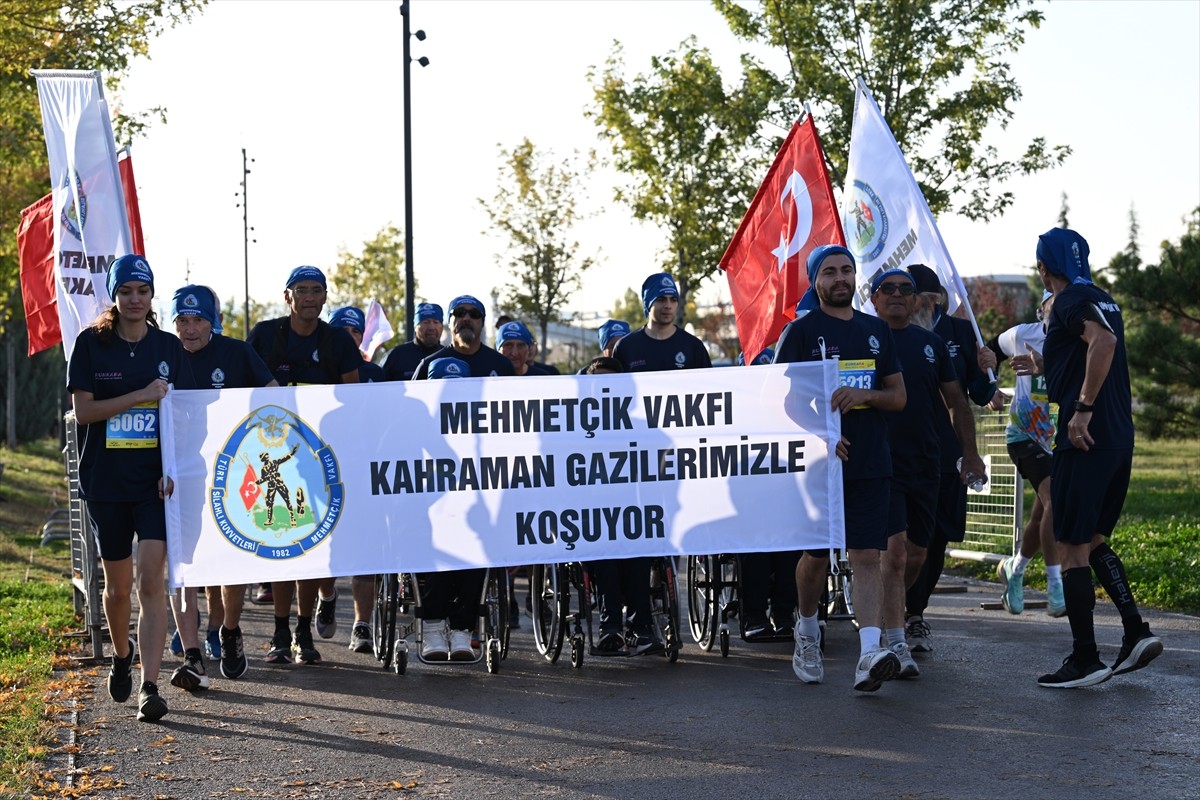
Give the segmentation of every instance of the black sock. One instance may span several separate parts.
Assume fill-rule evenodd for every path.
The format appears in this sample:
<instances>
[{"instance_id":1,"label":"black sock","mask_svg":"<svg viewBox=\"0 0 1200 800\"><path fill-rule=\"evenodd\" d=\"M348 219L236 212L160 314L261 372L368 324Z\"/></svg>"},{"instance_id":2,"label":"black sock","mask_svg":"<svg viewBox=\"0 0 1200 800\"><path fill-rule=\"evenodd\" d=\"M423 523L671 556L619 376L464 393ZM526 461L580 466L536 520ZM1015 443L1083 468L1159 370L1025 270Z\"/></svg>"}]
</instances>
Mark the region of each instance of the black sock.
<instances>
[{"instance_id":1,"label":"black sock","mask_svg":"<svg viewBox=\"0 0 1200 800\"><path fill-rule=\"evenodd\" d=\"M1088 664L1098 661L1098 652L1095 640L1093 614L1095 598L1090 569L1085 567L1070 568L1062 572L1065 604L1074 642L1074 655L1079 663Z\"/></svg>"},{"instance_id":2,"label":"black sock","mask_svg":"<svg viewBox=\"0 0 1200 800\"><path fill-rule=\"evenodd\" d=\"M202 660L201 652L199 648L187 648L185 652L185 658L193 660Z\"/></svg>"},{"instance_id":3,"label":"black sock","mask_svg":"<svg viewBox=\"0 0 1200 800\"><path fill-rule=\"evenodd\" d=\"M311 629L311 616L301 616L297 615L297 629Z\"/></svg>"},{"instance_id":4,"label":"black sock","mask_svg":"<svg viewBox=\"0 0 1200 800\"><path fill-rule=\"evenodd\" d=\"M1125 632L1139 634L1142 627L1142 619L1132 594L1124 566L1120 558L1106 542L1093 549L1089 557L1089 562L1098 580L1112 600L1120 614Z\"/></svg>"},{"instance_id":5,"label":"black sock","mask_svg":"<svg viewBox=\"0 0 1200 800\"><path fill-rule=\"evenodd\" d=\"M288 616L275 616L275 632L278 634L285 634L290 635L290 615Z\"/></svg>"}]
</instances>

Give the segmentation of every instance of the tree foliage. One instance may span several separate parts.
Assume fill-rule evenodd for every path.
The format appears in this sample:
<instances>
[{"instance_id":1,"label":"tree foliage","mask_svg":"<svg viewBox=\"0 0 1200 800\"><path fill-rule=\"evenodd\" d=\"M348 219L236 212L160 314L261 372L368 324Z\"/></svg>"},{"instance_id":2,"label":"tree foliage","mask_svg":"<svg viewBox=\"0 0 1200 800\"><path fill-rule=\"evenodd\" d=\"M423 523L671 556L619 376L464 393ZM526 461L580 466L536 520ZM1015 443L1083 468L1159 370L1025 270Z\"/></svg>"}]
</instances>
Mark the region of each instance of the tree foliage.
<instances>
[{"instance_id":1,"label":"tree foliage","mask_svg":"<svg viewBox=\"0 0 1200 800\"><path fill-rule=\"evenodd\" d=\"M394 225L388 222L371 240L364 242L361 253L356 254L340 247L337 263L330 274L331 283L327 313L340 306L353 305L366 311L372 300L378 300L397 335L385 345L389 347L397 344L405 329L405 312L406 304L404 260L404 233Z\"/></svg>"},{"instance_id":2,"label":"tree foliage","mask_svg":"<svg viewBox=\"0 0 1200 800\"><path fill-rule=\"evenodd\" d=\"M635 330L645 325L646 317L641 298L634 289L630 288L625 291L623 296L615 301L610 313L612 319L621 320L630 324L631 329Z\"/></svg>"},{"instance_id":3,"label":"tree foliage","mask_svg":"<svg viewBox=\"0 0 1200 800\"><path fill-rule=\"evenodd\" d=\"M934 214L952 209L975 221L1002 213L1013 201L1013 194L1000 188L1010 177L1038 172L1063 162L1071 148L1048 145L1043 137L1034 138L1016 158L1006 158L983 138L992 124L1005 129L1022 94L1007 60L1024 42L1027 31L1038 28L1044 17L1032 0L763 0L749 8L739 0L712 0L736 36L784 50L788 70L778 78L788 89L780 94L779 111L786 122L797 117L804 101L810 102L818 122L835 184L845 175L853 113L855 78L862 76L870 88L922 188Z\"/></svg>"},{"instance_id":4,"label":"tree foliage","mask_svg":"<svg viewBox=\"0 0 1200 800\"><path fill-rule=\"evenodd\" d=\"M478 200L487 213L493 227L489 232L503 240L504 251L496 256L497 263L510 278L501 304L507 313L538 329L541 342L546 342L548 323L562 321L567 303L580 286L580 275L596 262L592 257L582 255L579 243L571 239L572 228L583 218L579 206L583 196L583 179L593 168L592 156L582 160L578 153L570 158L555 160L553 153L540 150L527 138L510 150L500 149L502 164L499 170L499 186L492 200Z\"/></svg>"},{"instance_id":5,"label":"tree foliage","mask_svg":"<svg viewBox=\"0 0 1200 800\"><path fill-rule=\"evenodd\" d=\"M775 148L758 138L756 131L779 87L768 72L745 58L739 86L727 88L708 51L689 38L674 52L651 59L650 71L626 80L621 46L617 42L602 71L590 71L596 105L588 112L600 128L600 137L610 142L615 165L627 181L616 189L616 199L627 204L636 218L658 224L665 232L662 267L673 275L685 300L704 279L712 275L750 200Z\"/></svg>"},{"instance_id":6,"label":"tree foliage","mask_svg":"<svg viewBox=\"0 0 1200 800\"><path fill-rule=\"evenodd\" d=\"M1126 348L1134 395L1138 402L1136 413L1139 430L1151 438L1194 438L1200 435L1200 210L1198 206L1185 221L1186 229L1179 242L1162 242L1159 264L1143 265L1136 249L1137 222L1131 211L1131 245L1111 260L1108 270L1115 296L1122 308L1126 329Z\"/></svg>"},{"instance_id":7,"label":"tree foliage","mask_svg":"<svg viewBox=\"0 0 1200 800\"><path fill-rule=\"evenodd\" d=\"M273 303L262 303L251 297L249 302L250 316L250 325L246 326L245 297L232 296L222 304L220 311L222 321L223 335L231 338L244 339L249 329L259 322L287 315L289 311L283 300L281 291L278 301Z\"/></svg>"}]
</instances>

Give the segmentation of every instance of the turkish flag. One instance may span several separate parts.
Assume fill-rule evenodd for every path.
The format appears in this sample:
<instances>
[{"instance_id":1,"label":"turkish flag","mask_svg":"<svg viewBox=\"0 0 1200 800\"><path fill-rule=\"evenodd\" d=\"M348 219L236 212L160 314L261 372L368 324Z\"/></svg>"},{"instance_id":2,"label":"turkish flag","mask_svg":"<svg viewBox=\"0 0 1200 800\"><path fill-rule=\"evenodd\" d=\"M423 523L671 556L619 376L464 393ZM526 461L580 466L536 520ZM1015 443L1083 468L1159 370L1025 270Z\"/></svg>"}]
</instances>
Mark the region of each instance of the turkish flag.
<instances>
[{"instance_id":1,"label":"turkish flag","mask_svg":"<svg viewBox=\"0 0 1200 800\"><path fill-rule=\"evenodd\" d=\"M810 116L795 124L784 141L719 264L727 274L739 338L747 364L778 339L785 325L795 317L795 308L808 285L805 260L813 248L829 243L844 244L844 236L817 132Z\"/></svg>"},{"instance_id":2,"label":"turkish flag","mask_svg":"<svg viewBox=\"0 0 1200 800\"><path fill-rule=\"evenodd\" d=\"M247 465L246 471L242 485L239 491L247 512L251 509L261 492L256 482L256 474L251 466Z\"/></svg>"},{"instance_id":3,"label":"turkish flag","mask_svg":"<svg viewBox=\"0 0 1200 800\"><path fill-rule=\"evenodd\" d=\"M28 355L32 356L62 341L62 336L57 307L57 289L55 281L54 226L55 217L52 194L48 194L22 211L18 232L18 248L21 288L28 332ZM131 244L135 253L145 255L138 200L131 158L127 156L118 160L118 165L131 232Z\"/></svg>"}]
</instances>

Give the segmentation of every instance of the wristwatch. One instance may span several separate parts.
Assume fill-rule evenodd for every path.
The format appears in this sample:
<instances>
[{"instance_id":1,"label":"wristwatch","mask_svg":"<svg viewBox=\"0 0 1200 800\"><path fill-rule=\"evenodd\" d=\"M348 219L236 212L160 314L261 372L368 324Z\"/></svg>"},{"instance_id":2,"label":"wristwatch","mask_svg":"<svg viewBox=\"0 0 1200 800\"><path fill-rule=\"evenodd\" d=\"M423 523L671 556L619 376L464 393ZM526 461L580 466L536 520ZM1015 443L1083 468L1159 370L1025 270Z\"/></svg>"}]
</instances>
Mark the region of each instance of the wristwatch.
<instances>
[{"instance_id":1,"label":"wristwatch","mask_svg":"<svg viewBox=\"0 0 1200 800\"><path fill-rule=\"evenodd\" d=\"M1081 401L1076 401L1074 407L1075 412L1093 412L1094 408L1094 404L1088 404Z\"/></svg>"}]
</instances>

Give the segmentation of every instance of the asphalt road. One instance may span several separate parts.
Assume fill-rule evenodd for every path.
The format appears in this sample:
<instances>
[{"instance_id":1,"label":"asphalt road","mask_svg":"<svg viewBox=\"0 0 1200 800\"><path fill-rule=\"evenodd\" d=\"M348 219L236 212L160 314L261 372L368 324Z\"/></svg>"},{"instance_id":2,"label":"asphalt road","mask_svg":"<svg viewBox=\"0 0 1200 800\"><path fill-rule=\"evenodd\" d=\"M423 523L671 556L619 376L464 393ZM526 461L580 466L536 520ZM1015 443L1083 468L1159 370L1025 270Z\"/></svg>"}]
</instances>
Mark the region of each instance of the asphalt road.
<instances>
[{"instance_id":1,"label":"asphalt road","mask_svg":"<svg viewBox=\"0 0 1200 800\"><path fill-rule=\"evenodd\" d=\"M675 665L660 657L586 659L581 669L547 663L535 652L526 616L498 675L488 674L483 664L435 666L412 663L404 676L382 671L373 658L346 649L351 620L348 580L340 590L338 635L319 644L323 665L273 667L261 662L270 625L269 609L248 605L243 624L253 665L244 679L226 681L211 664L212 688L193 697L166 684L175 659L164 662L163 692L172 710L160 724L136 723L134 703L116 706L103 690L104 668L94 671L95 696L79 708L75 768L112 786L95 796L147 798L479 797L630 798L1000 798L1200 798L1200 619L1178 615L1148 614L1167 651L1149 667L1086 690L1039 689L1035 677L1056 668L1071 647L1067 622L1034 610L1018 617L980 609L980 601L997 599L998 586L973 583L965 593L937 594L927 617L935 633L935 652L918 656L923 675L867 695L851 690L857 635L848 622L832 622L827 639L825 684L804 686L792 675L789 644L748 644L735 638L727 659L688 643ZM1114 660L1122 630L1110 604L1098 601L1097 632L1103 659Z\"/></svg>"}]
</instances>

